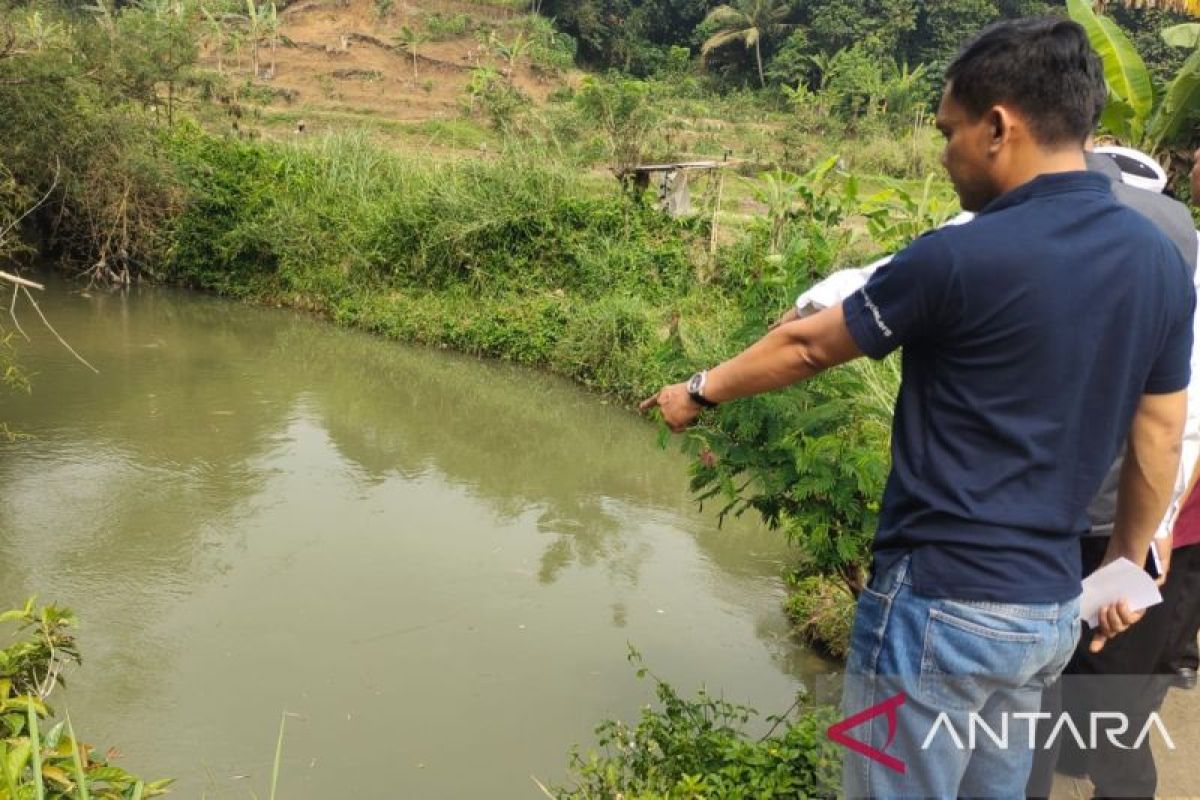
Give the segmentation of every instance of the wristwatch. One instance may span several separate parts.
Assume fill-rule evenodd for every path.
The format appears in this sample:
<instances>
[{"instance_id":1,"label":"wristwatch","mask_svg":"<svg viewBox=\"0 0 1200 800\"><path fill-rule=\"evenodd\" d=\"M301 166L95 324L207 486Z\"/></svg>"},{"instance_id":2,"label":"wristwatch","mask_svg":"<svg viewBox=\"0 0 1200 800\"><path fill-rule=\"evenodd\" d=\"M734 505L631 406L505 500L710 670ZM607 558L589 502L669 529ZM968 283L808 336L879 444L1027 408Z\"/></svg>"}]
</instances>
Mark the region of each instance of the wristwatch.
<instances>
[{"instance_id":1,"label":"wristwatch","mask_svg":"<svg viewBox=\"0 0 1200 800\"><path fill-rule=\"evenodd\" d=\"M704 396L704 389L708 375L707 370L694 374L689 380L687 384L687 391L691 399L699 405L705 408L713 408L719 405Z\"/></svg>"}]
</instances>

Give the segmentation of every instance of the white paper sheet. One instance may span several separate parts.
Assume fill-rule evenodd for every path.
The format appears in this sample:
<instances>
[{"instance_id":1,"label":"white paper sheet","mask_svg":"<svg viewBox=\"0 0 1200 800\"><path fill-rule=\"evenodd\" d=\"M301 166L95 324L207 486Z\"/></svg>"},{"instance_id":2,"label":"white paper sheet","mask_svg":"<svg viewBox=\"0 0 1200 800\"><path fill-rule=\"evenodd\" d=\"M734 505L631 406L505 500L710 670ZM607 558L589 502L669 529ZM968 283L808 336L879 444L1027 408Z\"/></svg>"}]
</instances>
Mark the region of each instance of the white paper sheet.
<instances>
[{"instance_id":1,"label":"white paper sheet","mask_svg":"<svg viewBox=\"0 0 1200 800\"><path fill-rule=\"evenodd\" d=\"M1098 626L1098 614L1102 608L1127 599L1131 611L1139 611L1162 602L1162 597L1154 581L1143 569L1127 559L1121 558L1092 573L1083 582L1083 593L1081 599L1081 616L1092 629Z\"/></svg>"}]
</instances>

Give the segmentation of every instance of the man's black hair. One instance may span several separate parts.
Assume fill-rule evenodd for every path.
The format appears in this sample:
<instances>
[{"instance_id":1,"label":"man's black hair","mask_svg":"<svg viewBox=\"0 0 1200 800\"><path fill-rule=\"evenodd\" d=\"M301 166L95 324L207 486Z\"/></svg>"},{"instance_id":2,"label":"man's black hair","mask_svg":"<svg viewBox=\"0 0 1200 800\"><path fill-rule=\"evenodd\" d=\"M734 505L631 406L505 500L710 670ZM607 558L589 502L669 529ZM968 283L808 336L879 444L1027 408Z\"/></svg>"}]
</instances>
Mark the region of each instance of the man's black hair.
<instances>
[{"instance_id":1,"label":"man's black hair","mask_svg":"<svg viewBox=\"0 0 1200 800\"><path fill-rule=\"evenodd\" d=\"M1058 18L1030 18L997 23L986 28L963 48L946 71L951 97L977 118L996 105L1005 104L1017 108L1027 120L1037 141L1043 146L1054 147L1082 143L1094 129L1098 109L1103 107L1107 93L1101 61L1090 45L1084 29L1075 22Z\"/></svg>"}]
</instances>

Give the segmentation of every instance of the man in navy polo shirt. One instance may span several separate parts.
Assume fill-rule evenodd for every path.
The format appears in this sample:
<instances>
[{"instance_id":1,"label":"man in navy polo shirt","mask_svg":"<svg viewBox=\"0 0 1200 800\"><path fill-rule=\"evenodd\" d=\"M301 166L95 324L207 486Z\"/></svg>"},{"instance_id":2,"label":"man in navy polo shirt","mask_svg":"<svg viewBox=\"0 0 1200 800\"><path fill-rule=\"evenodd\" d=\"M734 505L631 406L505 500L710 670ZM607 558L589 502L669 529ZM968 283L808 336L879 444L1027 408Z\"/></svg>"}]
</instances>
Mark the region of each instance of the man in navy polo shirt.
<instances>
[{"instance_id":1,"label":"man in navy polo shirt","mask_svg":"<svg viewBox=\"0 0 1200 800\"><path fill-rule=\"evenodd\" d=\"M1083 149L1104 85L1101 67L1080 26L1062 19L1001 22L968 44L949 68L937 124L946 139L943 161L965 210L979 212L972 224L942 229L918 239L841 305L779 327L731 361L657 393L642 408L659 408L671 429L681 432L709 405L780 388L863 355L879 359L903 347L903 376L893 429L893 465L882 504L870 585L859 598L843 701L849 715L900 697L899 712L875 715L850 733L890 761L846 754L846 795L854 797L1022 797L1031 762L1029 727L1018 717L1038 712L1041 689L1061 671L1078 637L1079 536L1089 528L1086 510L1127 433L1128 444L1109 556L1143 562L1174 485L1190 370L1194 290L1178 249L1152 223L1115 200L1107 177L1086 173ZM1097 646L1139 619L1121 604L1102 610ZM1004 741L966 735L972 719L984 723ZM939 734L942 718L961 735Z\"/></svg>"}]
</instances>

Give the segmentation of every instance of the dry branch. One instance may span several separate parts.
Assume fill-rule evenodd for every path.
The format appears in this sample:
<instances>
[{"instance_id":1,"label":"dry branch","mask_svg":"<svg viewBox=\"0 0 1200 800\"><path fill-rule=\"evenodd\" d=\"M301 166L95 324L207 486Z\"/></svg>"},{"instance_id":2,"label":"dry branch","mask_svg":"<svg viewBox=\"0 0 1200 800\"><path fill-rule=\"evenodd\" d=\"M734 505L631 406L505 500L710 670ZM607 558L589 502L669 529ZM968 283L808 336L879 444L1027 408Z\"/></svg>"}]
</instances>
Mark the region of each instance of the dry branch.
<instances>
[{"instance_id":1,"label":"dry branch","mask_svg":"<svg viewBox=\"0 0 1200 800\"><path fill-rule=\"evenodd\" d=\"M44 290L44 286L40 284L0 270L0 280L5 280L19 287L25 287L40 290Z\"/></svg>"}]
</instances>

